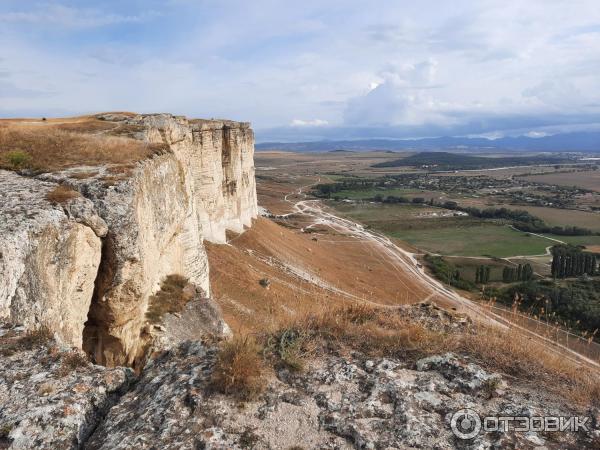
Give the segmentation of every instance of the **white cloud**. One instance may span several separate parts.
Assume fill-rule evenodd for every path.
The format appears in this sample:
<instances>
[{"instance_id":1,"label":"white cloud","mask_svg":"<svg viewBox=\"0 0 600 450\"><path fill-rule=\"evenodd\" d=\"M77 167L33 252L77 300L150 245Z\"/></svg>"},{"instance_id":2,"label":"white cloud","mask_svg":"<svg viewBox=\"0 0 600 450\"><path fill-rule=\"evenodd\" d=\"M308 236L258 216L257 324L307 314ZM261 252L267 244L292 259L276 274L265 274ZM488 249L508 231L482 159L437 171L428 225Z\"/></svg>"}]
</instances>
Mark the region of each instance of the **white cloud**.
<instances>
[{"instance_id":1,"label":"white cloud","mask_svg":"<svg viewBox=\"0 0 600 450\"><path fill-rule=\"evenodd\" d=\"M11 24L27 24L45 27L55 25L67 28L75 29L80 28L92 28L125 23L139 23L156 17L160 14L155 11L143 11L139 14L133 15L125 15L102 11L97 9L87 8L75 8L57 4L39 4L24 11L11 11L0 14L0 23Z\"/></svg>"},{"instance_id":2,"label":"white cloud","mask_svg":"<svg viewBox=\"0 0 600 450\"><path fill-rule=\"evenodd\" d=\"M549 134L545 132L535 131L531 131L527 133L525 133L525 136L532 138L539 138L544 137L549 135Z\"/></svg>"},{"instance_id":3,"label":"white cloud","mask_svg":"<svg viewBox=\"0 0 600 450\"><path fill-rule=\"evenodd\" d=\"M310 126L314 127L325 126L329 124L329 122L325 120L317 119L305 120L297 119L293 119L290 124L293 127L305 127Z\"/></svg>"},{"instance_id":4,"label":"white cloud","mask_svg":"<svg viewBox=\"0 0 600 450\"><path fill-rule=\"evenodd\" d=\"M107 109L151 111L164 110L199 116L216 116L253 121L255 128L293 128L296 133L308 133L312 127L324 132L333 128L392 127L411 133L478 133L518 128L526 132L542 127L578 126L595 122L600 112L600 11L597 0L528 0L457 0L452 2L381 0L376 8L366 8L361 0L343 0L294 2L223 0L187 0L119 2L111 0L105 2L54 0L43 3L6 0L0 3L0 72L3 82L0 114L28 110L41 114L56 107L73 113ZM37 97L30 91L50 93ZM160 15L160 23L151 20Z\"/></svg>"}]
</instances>

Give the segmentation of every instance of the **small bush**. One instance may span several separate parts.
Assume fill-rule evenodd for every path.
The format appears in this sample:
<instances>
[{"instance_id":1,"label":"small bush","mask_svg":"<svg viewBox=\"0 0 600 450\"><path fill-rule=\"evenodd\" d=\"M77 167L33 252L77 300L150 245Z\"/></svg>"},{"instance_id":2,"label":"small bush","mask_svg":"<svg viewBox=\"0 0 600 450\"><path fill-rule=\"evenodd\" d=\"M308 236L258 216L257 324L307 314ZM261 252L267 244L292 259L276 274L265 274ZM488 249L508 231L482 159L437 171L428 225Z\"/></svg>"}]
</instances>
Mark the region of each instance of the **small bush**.
<instances>
[{"instance_id":1,"label":"small bush","mask_svg":"<svg viewBox=\"0 0 600 450\"><path fill-rule=\"evenodd\" d=\"M58 373L60 377L64 377L77 370L78 368L87 367L89 363L89 361L85 355L77 351L72 351L63 356L61 366Z\"/></svg>"},{"instance_id":2,"label":"small bush","mask_svg":"<svg viewBox=\"0 0 600 450\"><path fill-rule=\"evenodd\" d=\"M16 335L11 332L0 338L0 356L9 357L21 351L32 350L48 344L54 338L52 333L47 327L42 327L38 329L30 331L21 336Z\"/></svg>"},{"instance_id":3,"label":"small bush","mask_svg":"<svg viewBox=\"0 0 600 450\"><path fill-rule=\"evenodd\" d=\"M48 396L54 393L56 390L55 386L51 383L47 382L40 385L38 389L38 395L43 396Z\"/></svg>"},{"instance_id":4,"label":"small bush","mask_svg":"<svg viewBox=\"0 0 600 450\"><path fill-rule=\"evenodd\" d=\"M146 314L146 318L152 323L159 323L164 314L178 312L182 311L185 306L194 296L194 290L185 290L189 284L188 279L179 275L168 275L162 283L159 291L149 299L149 305Z\"/></svg>"},{"instance_id":5,"label":"small bush","mask_svg":"<svg viewBox=\"0 0 600 450\"><path fill-rule=\"evenodd\" d=\"M234 338L222 344L212 375L212 385L215 390L222 393L234 396L241 400L252 400L265 389L264 368L264 364L261 356L262 348L252 337L235 336Z\"/></svg>"},{"instance_id":6,"label":"small bush","mask_svg":"<svg viewBox=\"0 0 600 450\"><path fill-rule=\"evenodd\" d=\"M14 150L7 153L5 155L6 160L10 166L14 169L21 169L25 167L29 164L31 160L31 156L26 152L18 150Z\"/></svg>"},{"instance_id":7,"label":"small bush","mask_svg":"<svg viewBox=\"0 0 600 450\"><path fill-rule=\"evenodd\" d=\"M284 365L289 369L293 371L299 371L303 370L306 357L311 353L310 349L310 337L307 332L297 328L285 328L271 335L266 338L266 352L276 356L279 360Z\"/></svg>"},{"instance_id":8,"label":"small bush","mask_svg":"<svg viewBox=\"0 0 600 450\"><path fill-rule=\"evenodd\" d=\"M256 433L256 429L250 427L246 427L240 436L239 442L241 449L254 449L260 441L260 436Z\"/></svg>"},{"instance_id":9,"label":"small bush","mask_svg":"<svg viewBox=\"0 0 600 450\"><path fill-rule=\"evenodd\" d=\"M46 199L51 203L56 205L61 204L66 204L71 200L76 198L81 195L77 192L66 186L60 185L50 191L46 195Z\"/></svg>"},{"instance_id":10,"label":"small bush","mask_svg":"<svg viewBox=\"0 0 600 450\"><path fill-rule=\"evenodd\" d=\"M39 329L30 331L28 332L16 342L20 350L29 350L45 345L53 339L53 333L46 327L40 327Z\"/></svg>"},{"instance_id":11,"label":"small bush","mask_svg":"<svg viewBox=\"0 0 600 450\"><path fill-rule=\"evenodd\" d=\"M1 446L4 444L10 444L11 442L11 438L10 440L9 435L12 430L12 425L8 424L2 424L4 425L0 425L0 448L9 448Z\"/></svg>"}]
</instances>

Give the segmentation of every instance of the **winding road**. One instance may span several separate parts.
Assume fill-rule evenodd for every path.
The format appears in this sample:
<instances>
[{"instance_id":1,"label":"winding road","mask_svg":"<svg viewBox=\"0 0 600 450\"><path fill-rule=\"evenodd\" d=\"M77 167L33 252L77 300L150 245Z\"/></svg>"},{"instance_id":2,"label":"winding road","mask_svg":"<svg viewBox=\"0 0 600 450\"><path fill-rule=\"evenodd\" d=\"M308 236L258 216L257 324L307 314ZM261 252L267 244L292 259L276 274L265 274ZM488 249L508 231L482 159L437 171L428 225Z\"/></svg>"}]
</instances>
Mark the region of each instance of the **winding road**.
<instances>
[{"instance_id":1,"label":"winding road","mask_svg":"<svg viewBox=\"0 0 600 450\"><path fill-rule=\"evenodd\" d=\"M461 295L430 276L418 262L415 254L401 248L386 236L366 228L362 225L351 220L340 217L325 209L320 200L307 199L304 190L320 182L320 177L316 182L301 187L284 197L294 210L290 213L276 216L283 219L293 216L301 216L310 222L303 230L317 225L327 226L339 233L354 239L370 242L378 250L382 257L404 277L408 274L418 280L432 292L427 299L436 298L442 304L468 314L475 320L505 329L516 329L525 334L548 345L549 350L556 351L566 358L595 369L600 369L598 358L600 354L600 345L589 342L579 336L522 314L512 312L503 308L483 306ZM537 331L541 328L547 332L552 331L556 338L551 339ZM511 319L511 315L528 324L524 326ZM587 347L585 353L573 349L574 346L580 350ZM297 201L290 199L290 197L303 198ZM356 297L349 292L348 297ZM575 345L574 341L580 344Z\"/></svg>"}]
</instances>

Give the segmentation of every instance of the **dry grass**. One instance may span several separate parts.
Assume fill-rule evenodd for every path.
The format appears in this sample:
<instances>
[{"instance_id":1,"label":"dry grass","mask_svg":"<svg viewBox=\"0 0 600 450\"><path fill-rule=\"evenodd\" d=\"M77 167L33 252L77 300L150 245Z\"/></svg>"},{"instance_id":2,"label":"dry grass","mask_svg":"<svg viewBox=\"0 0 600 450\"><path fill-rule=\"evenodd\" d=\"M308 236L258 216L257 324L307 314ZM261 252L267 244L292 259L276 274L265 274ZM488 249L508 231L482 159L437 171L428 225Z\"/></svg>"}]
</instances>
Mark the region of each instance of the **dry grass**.
<instances>
[{"instance_id":1,"label":"dry grass","mask_svg":"<svg viewBox=\"0 0 600 450\"><path fill-rule=\"evenodd\" d=\"M42 383L38 388L38 395L43 396L47 396L52 395L55 391L56 393L56 388L52 383L48 382L44 383Z\"/></svg>"},{"instance_id":2,"label":"dry grass","mask_svg":"<svg viewBox=\"0 0 600 450\"><path fill-rule=\"evenodd\" d=\"M241 400L251 400L263 391L266 385L266 381L264 377L265 369L262 356L263 348L251 336L237 336L232 339L222 343L213 372L211 385L216 391L233 396Z\"/></svg>"},{"instance_id":3,"label":"dry grass","mask_svg":"<svg viewBox=\"0 0 600 450\"><path fill-rule=\"evenodd\" d=\"M78 172L70 174L70 177L77 179L86 179L94 177L99 173L95 171L80 171L82 172Z\"/></svg>"},{"instance_id":4,"label":"dry grass","mask_svg":"<svg viewBox=\"0 0 600 450\"><path fill-rule=\"evenodd\" d=\"M18 337L14 336L12 333L8 333L4 336L0 338L0 355L5 357L10 356L20 351L31 350L46 345L53 340L53 333L46 327L41 327L38 329L29 331L22 336Z\"/></svg>"},{"instance_id":5,"label":"dry grass","mask_svg":"<svg viewBox=\"0 0 600 450\"><path fill-rule=\"evenodd\" d=\"M85 355L78 351L71 351L62 357L61 367L59 368L58 375L62 377L66 376L75 371L79 368L88 367L89 361Z\"/></svg>"},{"instance_id":6,"label":"dry grass","mask_svg":"<svg viewBox=\"0 0 600 450\"><path fill-rule=\"evenodd\" d=\"M269 335L274 337L286 336L289 342L291 336L296 338L294 344L300 347L295 354L317 354L319 346L322 351L334 350L339 351L346 349L357 350L367 355L409 358L417 358L445 350L443 333L427 329L422 325L387 309L382 309L367 305L351 304L339 307L323 307L319 311L306 314L302 317L291 319ZM295 347L288 342L287 346L293 348Z\"/></svg>"},{"instance_id":7,"label":"dry grass","mask_svg":"<svg viewBox=\"0 0 600 450\"><path fill-rule=\"evenodd\" d=\"M525 383L534 383L537 388L542 387L579 405L600 405L600 379L596 371L584 367L552 349L548 345L535 340L514 329L503 330L498 328L478 325L454 331L434 330L424 324L407 317L400 311L357 305L324 309L292 320L262 337L267 352L279 364L284 364L292 369L302 367L304 358L320 353L349 353L356 351L375 357L395 357L410 362L429 355L452 352L469 357L488 370L503 373Z\"/></svg>"},{"instance_id":8,"label":"dry grass","mask_svg":"<svg viewBox=\"0 0 600 450\"><path fill-rule=\"evenodd\" d=\"M71 200L79 197L80 195L78 192L68 187L63 185L59 185L51 191L46 194L46 199L51 203L56 205L58 204L62 205L67 203Z\"/></svg>"},{"instance_id":9,"label":"dry grass","mask_svg":"<svg viewBox=\"0 0 600 450\"><path fill-rule=\"evenodd\" d=\"M408 316L405 311L357 304L340 306L316 306L310 311L278 322L255 338L248 335L239 335L222 344L213 373L212 384L214 389L242 400L251 400L263 391L267 382L268 368L302 371L310 358L332 354L350 355L357 351L368 357L389 357L401 359L410 364L425 356L450 352L466 357L490 371L503 373L515 382L555 394L578 406L600 405L600 378L597 371L585 367L555 350L551 345L535 340L517 330L479 325L468 325L458 328L423 322ZM483 390L492 394L495 386L488 386Z\"/></svg>"},{"instance_id":10,"label":"dry grass","mask_svg":"<svg viewBox=\"0 0 600 450\"><path fill-rule=\"evenodd\" d=\"M561 352L557 352L551 349L548 344L544 344L514 329L505 330L488 327L479 327L475 335L469 337L463 336L451 346L454 351L472 356L483 366L515 377L520 380L533 383L538 387L542 387L579 405L589 405L600 406L600 378L596 370L586 368L567 357Z\"/></svg>"},{"instance_id":11,"label":"dry grass","mask_svg":"<svg viewBox=\"0 0 600 450\"><path fill-rule=\"evenodd\" d=\"M84 120L78 120L59 122L52 121L42 122L7 121L0 123L0 167L9 170L31 169L37 171L54 171L81 165L128 164L141 160L165 149L163 145L148 144L133 138L110 135L118 125L101 121L91 117Z\"/></svg>"},{"instance_id":12,"label":"dry grass","mask_svg":"<svg viewBox=\"0 0 600 450\"><path fill-rule=\"evenodd\" d=\"M193 298L195 291L191 289L186 289L189 284L187 278L179 275L168 275L162 283L159 291L149 299L149 305L146 314L146 318L152 323L159 323L164 314L178 312L182 311L186 304Z\"/></svg>"}]
</instances>

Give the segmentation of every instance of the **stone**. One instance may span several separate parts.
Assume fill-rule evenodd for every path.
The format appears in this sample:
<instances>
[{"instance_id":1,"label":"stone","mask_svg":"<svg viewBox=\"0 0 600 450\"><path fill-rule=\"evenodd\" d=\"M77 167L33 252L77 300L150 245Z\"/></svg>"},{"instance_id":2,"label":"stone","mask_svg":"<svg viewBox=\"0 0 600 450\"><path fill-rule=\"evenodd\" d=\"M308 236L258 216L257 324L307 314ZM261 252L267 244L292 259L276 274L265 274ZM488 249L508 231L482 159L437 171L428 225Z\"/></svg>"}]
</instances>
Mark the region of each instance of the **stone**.
<instances>
[{"instance_id":1,"label":"stone","mask_svg":"<svg viewBox=\"0 0 600 450\"><path fill-rule=\"evenodd\" d=\"M418 371L436 370L440 372L446 379L450 380L464 390L469 391L476 391L482 388L485 383L495 382L499 383L503 380L499 374L488 374L480 367L471 363L466 363L458 359L455 355L449 353L444 355L437 355L422 359L416 362L416 367Z\"/></svg>"},{"instance_id":2,"label":"stone","mask_svg":"<svg viewBox=\"0 0 600 450\"><path fill-rule=\"evenodd\" d=\"M27 349L20 349L8 355L5 351L11 343L23 337L24 330L18 331L14 328L3 328L7 332L0 339L0 350L5 350L0 367L0 430L4 430L6 436L0 436L0 448L21 449L77 449L84 443L110 408L127 389L133 378L133 371L125 368L108 369L88 363L65 371L65 359L70 355L70 351L60 351L51 355L52 341Z\"/></svg>"},{"instance_id":3,"label":"stone","mask_svg":"<svg viewBox=\"0 0 600 450\"><path fill-rule=\"evenodd\" d=\"M61 342L69 346L81 347L83 330L90 306L96 278L101 258L101 241L97 234L103 230L102 220L95 214L92 202L83 198L77 198L70 201L69 207L78 218L74 219L59 205L53 205L44 197L58 185L53 183L25 177L0 169L0 318L30 329L45 327L51 330Z\"/></svg>"}]
</instances>

